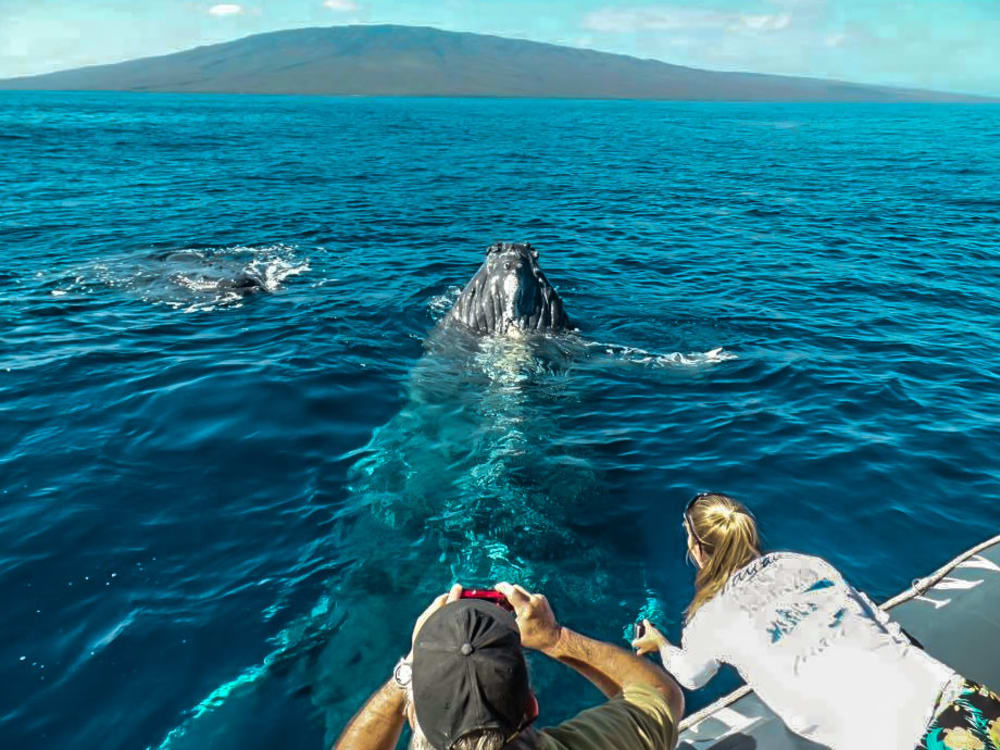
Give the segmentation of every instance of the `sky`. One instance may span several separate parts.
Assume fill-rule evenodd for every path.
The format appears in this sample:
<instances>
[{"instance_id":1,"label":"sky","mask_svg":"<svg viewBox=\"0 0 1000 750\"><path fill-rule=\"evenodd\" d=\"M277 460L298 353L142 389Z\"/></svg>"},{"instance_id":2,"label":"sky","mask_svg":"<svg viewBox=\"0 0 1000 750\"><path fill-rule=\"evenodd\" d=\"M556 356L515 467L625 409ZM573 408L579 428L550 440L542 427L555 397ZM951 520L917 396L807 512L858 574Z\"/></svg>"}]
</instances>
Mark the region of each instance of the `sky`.
<instances>
[{"instance_id":1,"label":"sky","mask_svg":"<svg viewBox=\"0 0 1000 750\"><path fill-rule=\"evenodd\" d=\"M0 0L0 78L18 76L169 53L267 31L312 26L385 23L431 26L448 30L477 32L614 52L706 69L798 75L1000 96L1000 0L666 0L314 0L243 0L223 3L182 0Z\"/></svg>"}]
</instances>

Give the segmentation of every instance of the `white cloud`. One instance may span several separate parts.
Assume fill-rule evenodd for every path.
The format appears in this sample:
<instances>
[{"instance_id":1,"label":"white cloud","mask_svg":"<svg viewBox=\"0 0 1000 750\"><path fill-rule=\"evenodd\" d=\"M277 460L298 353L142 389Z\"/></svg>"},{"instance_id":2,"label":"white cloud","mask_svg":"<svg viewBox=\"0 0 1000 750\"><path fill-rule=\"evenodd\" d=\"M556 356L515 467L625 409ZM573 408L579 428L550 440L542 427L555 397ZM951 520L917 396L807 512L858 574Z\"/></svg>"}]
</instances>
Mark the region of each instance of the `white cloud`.
<instances>
[{"instance_id":1,"label":"white cloud","mask_svg":"<svg viewBox=\"0 0 1000 750\"><path fill-rule=\"evenodd\" d=\"M217 16L225 16L241 14L244 12L243 6L236 4L218 4L208 8L208 13Z\"/></svg>"},{"instance_id":2,"label":"white cloud","mask_svg":"<svg viewBox=\"0 0 1000 750\"><path fill-rule=\"evenodd\" d=\"M777 31L785 28L791 23L791 15L787 13L772 14L740 15L739 19L742 24L748 28L759 31Z\"/></svg>"},{"instance_id":3,"label":"white cloud","mask_svg":"<svg viewBox=\"0 0 1000 750\"><path fill-rule=\"evenodd\" d=\"M326 0L323 4L325 7L338 12L347 12L359 10L361 6L354 0Z\"/></svg>"},{"instance_id":4,"label":"white cloud","mask_svg":"<svg viewBox=\"0 0 1000 750\"><path fill-rule=\"evenodd\" d=\"M1000 19L978 15L961 13L965 3L954 2L956 16L927 14L920 3L900 3L884 13L870 13L845 21L838 3L828 0L745 0L741 4L725 0L605 0L606 5L581 16L579 33L594 36L594 48L698 68L806 76L858 82L999 95L996 73L996 38L1000 38Z\"/></svg>"},{"instance_id":5,"label":"white cloud","mask_svg":"<svg viewBox=\"0 0 1000 750\"><path fill-rule=\"evenodd\" d=\"M662 31L695 28L709 28L727 24L737 14L728 14L717 11L680 6L661 6L663 7L627 8L608 7L589 13L584 20L584 27L594 31L609 32Z\"/></svg>"},{"instance_id":6,"label":"white cloud","mask_svg":"<svg viewBox=\"0 0 1000 750\"><path fill-rule=\"evenodd\" d=\"M606 7L588 14L584 19L583 26L591 31L618 33L646 32L651 31L712 30L722 30L749 33L759 33L779 31L788 27L792 22L792 13L784 12L751 14L699 8L688 6L675 6L666 5L654 7Z\"/></svg>"},{"instance_id":7,"label":"white cloud","mask_svg":"<svg viewBox=\"0 0 1000 750\"><path fill-rule=\"evenodd\" d=\"M823 42L831 32L829 21L829 0L759 0L744 3L738 8L684 4L678 0L669 0L662 4L606 6L582 18L583 28L601 39L599 48L607 49L625 42L632 48L626 51L637 56L661 59L676 64L720 70L753 70L759 72L795 74L809 73L827 75L832 69L826 56L832 48Z\"/></svg>"}]
</instances>

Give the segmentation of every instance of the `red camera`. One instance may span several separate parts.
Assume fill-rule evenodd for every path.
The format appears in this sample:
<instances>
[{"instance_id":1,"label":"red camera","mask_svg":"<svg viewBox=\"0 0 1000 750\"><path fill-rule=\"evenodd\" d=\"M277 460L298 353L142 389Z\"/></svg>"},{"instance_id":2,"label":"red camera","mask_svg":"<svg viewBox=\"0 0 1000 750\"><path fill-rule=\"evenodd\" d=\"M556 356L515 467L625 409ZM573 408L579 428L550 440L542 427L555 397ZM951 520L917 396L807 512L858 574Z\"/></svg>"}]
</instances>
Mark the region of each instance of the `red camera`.
<instances>
[{"instance_id":1,"label":"red camera","mask_svg":"<svg viewBox=\"0 0 1000 750\"><path fill-rule=\"evenodd\" d=\"M461 595L460 599L479 599L489 601L513 613L514 609L505 596L501 593L497 591L488 589L484 590L476 589L464 589Z\"/></svg>"}]
</instances>

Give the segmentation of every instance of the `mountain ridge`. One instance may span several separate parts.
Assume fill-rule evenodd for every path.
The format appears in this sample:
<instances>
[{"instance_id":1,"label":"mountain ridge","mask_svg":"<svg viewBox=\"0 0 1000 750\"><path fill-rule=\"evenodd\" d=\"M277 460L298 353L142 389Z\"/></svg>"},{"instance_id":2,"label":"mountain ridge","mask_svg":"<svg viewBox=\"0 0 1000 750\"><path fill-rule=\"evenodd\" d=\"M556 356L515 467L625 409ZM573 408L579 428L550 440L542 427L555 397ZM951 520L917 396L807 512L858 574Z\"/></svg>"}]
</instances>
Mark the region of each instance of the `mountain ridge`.
<instances>
[{"instance_id":1,"label":"mountain ridge","mask_svg":"<svg viewBox=\"0 0 1000 750\"><path fill-rule=\"evenodd\" d=\"M94 90L223 93L407 96L760 101L978 102L995 101L987 97L812 78L755 73L711 71L620 54L469 32L444 31L430 27L387 25L352 25L272 31L162 55L17 78L0 79L0 90Z\"/></svg>"}]
</instances>

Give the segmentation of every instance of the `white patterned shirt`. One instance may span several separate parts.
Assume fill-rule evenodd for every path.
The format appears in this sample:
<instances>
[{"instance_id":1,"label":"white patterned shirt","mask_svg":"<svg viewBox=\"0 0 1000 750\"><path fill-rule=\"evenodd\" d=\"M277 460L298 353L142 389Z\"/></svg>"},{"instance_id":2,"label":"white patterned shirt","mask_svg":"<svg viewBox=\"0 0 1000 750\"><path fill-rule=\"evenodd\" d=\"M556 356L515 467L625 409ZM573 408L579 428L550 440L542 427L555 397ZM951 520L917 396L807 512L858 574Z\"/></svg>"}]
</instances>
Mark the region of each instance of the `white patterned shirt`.
<instances>
[{"instance_id":1,"label":"white patterned shirt","mask_svg":"<svg viewBox=\"0 0 1000 750\"><path fill-rule=\"evenodd\" d=\"M681 648L668 645L659 650L664 666L683 686L694 690L707 682L723 662L733 665L752 689L793 731L810 740L838 750L913 750L923 737L942 689L956 673L911 644L889 616L847 583L836 569L820 558L792 553L772 553L757 559L733 574L720 592L698 610L683 630Z\"/></svg>"}]
</instances>

